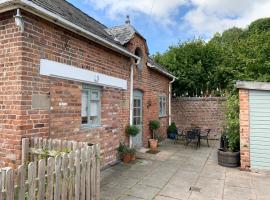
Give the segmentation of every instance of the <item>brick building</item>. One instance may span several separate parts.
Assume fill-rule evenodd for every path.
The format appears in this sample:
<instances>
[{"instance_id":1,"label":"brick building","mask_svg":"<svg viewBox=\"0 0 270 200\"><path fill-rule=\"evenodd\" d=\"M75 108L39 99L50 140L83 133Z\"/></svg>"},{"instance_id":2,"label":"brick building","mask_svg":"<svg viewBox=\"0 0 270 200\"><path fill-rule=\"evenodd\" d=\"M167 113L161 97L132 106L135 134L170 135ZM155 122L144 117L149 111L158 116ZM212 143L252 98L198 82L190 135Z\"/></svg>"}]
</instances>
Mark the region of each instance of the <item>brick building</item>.
<instances>
[{"instance_id":1,"label":"brick building","mask_svg":"<svg viewBox=\"0 0 270 200\"><path fill-rule=\"evenodd\" d=\"M140 146L146 146L151 135L148 125L150 119L159 119L161 123L160 134L165 135L170 118L170 85L174 78L170 73L150 59L146 41L130 24L128 20L124 25L111 28L107 27L88 16L67 2L62 0L2 0L0 6L0 119L0 166L14 166L21 163L21 139L25 137L38 136L83 141L101 144L102 162L105 165L115 161L117 157L116 149L121 141L129 141L124 132L125 127L131 123L141 127L141 133L136 137L132 139L133 144Z\"/></svg>"}]
</instances>

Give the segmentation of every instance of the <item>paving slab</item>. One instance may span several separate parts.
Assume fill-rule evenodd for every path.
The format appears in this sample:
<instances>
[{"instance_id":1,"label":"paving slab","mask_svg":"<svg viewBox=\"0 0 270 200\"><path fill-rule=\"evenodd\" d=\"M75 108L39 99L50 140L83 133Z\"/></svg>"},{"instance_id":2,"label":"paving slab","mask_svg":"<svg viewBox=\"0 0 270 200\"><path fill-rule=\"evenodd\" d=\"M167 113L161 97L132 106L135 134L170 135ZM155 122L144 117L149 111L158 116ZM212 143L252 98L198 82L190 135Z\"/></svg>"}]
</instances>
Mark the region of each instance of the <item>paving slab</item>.
<instances>
[{"instance_id":1,"label":"paving slab","mask_svg":"<svg viewBox=\"0 0 270 200\"><path fill-rule=\"evenodd\" d=\"M122 196L118 199L121 200L144 200L141 198L135 197L133 196L126 195Z\"/></svg>"},{"instance_id":2,"label":"paving slab","mask_svg":"<svg viewBox=\"0 0 270 200\"><path fill-rule=\"evenodd\" d=\"M180 143L176 143L168 140L159 147L160 153L154 155L141 152L142 159L138 159L130 164L125 164L121 163L106 170L101 173L101 200L146 200L150 199L157 200L245 200L270 200L270 176L266 174L261 174L241 171L237 168L228 168L222 167L217 164L217 149L212 141L210 148L203 146L197 150L193 147L186 148Z\"/></svg>"},{"instance_id":3,"label":"paving slab","mask_svg":"<svg viewBox=\"0 0 270 200\"><path fill-rule=\"evenodd\" d=\"M223 200L256 200L256 195L254 190L250 188L238 187L229 186L225 186L224 191L224 195Z\"/></svg>"},{"instance_id":4,"label":"paving slab","mask_svg":"<svg viewBox=\"0 0 270 200\"><path fill-rule=\"evenodd\" d=\"M155 197L154 200L180 200L182 199L178 199L164 196L159 195Z\"/></svg>"},{"instance_id":5,"label":"paving slab","mask_svg":"<svg viewBox=\"0 0 270 200\"><path fill-rule=\"evenodd\" d=\"M128 191L127 192L126 194L132 196L140 198L147 200L151 200L152 199L156 196L159 191L159 189L153 187L142 185L137 185L135 186Z\"/></svg>"},{"instance_id":6,"label":"paving slab","mask_svg":"<svg viewBox=\"0 0 270 200\"><path fill-rule=\"evenodd\" d=\"M159 193L159 195L161 195L169 197L178 199L187 200L189 196L191 193L189 189L190 189L190 184L181 184L177 185L168 183Z\"/></svg>"},{"instance_id":7,"label":"paving slab","mask_svg":"<svg viewBox=\"0 0 270 200\"><path fill-rule=\"evenodd\" d=\"M200 196L205 198L214 199L222 199L224 183L224 180L218 179L209 178L205 177L200 177L196 184L193 186L198 188L201 190L198 192L192 192L191 198L193 196Z\"/></svg>"}]
</instances>

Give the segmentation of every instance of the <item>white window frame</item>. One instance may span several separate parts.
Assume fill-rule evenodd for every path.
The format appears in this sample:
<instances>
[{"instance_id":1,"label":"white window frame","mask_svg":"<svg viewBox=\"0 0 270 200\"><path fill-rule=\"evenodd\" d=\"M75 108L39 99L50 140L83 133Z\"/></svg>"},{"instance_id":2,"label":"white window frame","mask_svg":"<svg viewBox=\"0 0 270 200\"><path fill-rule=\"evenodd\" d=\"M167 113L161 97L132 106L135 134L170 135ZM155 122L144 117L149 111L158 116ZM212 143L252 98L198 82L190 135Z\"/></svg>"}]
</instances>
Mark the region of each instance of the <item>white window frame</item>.
<instances>
[{"instance_id":1,"label":"white window frame","mask_svg":"<svg viewBox=\"0 0 270 200\"><path fill-rule=\"evenodd\" d=\"M82 95L84 90L85 91L88 93L88 100L87 104L88 110L87 119L87 123L85 124L82 123L82 119L81 122L81 127L84 128L92 128L101 126L101 89L99 87L95 87L90 85L83 84L82 89ZM98 102L98 112L98 118L97 123L93 124L90 119L91 115L90 116L91 111L90 110L92 101ZM92 95L93 92L98 92L98 98L96 99L93 98ZM81 105L81 113L83 109Z\"/></svg>"},{"instance_id":2,"label":"white window frame","mask_svg":"<svg viewBox=\"0 0 270 200\"><path fill-rule=\"evenodd\" d=\"M159 117L166 117L167 115L167 96L163 94L161 96L160 94L158 99L159 111Z\"/></svg>"}]
</instances>

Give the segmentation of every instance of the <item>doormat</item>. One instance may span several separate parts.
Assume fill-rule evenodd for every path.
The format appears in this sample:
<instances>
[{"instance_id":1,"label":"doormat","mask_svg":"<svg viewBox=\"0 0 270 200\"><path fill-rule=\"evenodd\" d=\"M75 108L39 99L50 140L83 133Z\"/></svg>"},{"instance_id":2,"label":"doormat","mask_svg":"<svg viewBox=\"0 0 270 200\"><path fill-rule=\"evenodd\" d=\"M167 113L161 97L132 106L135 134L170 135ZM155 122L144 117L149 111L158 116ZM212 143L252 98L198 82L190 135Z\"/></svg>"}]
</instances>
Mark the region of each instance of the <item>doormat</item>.
<instances>
[{"instance_id":1,"label":"doormat","mask_svg":"<svg viewBox=\"0 0 270 200\"><path fill-rule=\"evenodd\" d=\"M160 152L159 150L149 150L145 152L151 154L156 154Z\"/></svg>"}]
</instances>

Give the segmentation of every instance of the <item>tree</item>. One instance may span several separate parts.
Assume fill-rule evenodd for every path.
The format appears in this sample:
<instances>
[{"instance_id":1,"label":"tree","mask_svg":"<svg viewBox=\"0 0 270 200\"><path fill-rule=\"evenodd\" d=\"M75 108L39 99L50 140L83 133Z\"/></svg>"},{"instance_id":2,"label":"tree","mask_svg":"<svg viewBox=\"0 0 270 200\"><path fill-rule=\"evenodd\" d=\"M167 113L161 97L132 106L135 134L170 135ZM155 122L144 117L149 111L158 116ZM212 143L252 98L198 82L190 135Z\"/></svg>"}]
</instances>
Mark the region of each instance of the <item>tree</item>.
<instances>
[{"instance_id":1,"label":"tree","mask_svg":"<svg viewBox=\"0 0 270 200\"><path fill-rule=\"evenodd\" d=\"M175 75L178 79L173 86L173 92L178 96L189 95L193 96L198 95L203 91L204 95L220 95L216 89L223 90L221 91L231 90L234 86L235 80L247 80L270 81L270 18L263 18L255 21L250 24L247 29L243 29L235 27L225 30L222 34L216 33L210 41L206 42L200 39L197 39L189 41L172 46L163 54L157 54L153 56L154 60L163 65Z\"/></svg>"}]
</instances>

